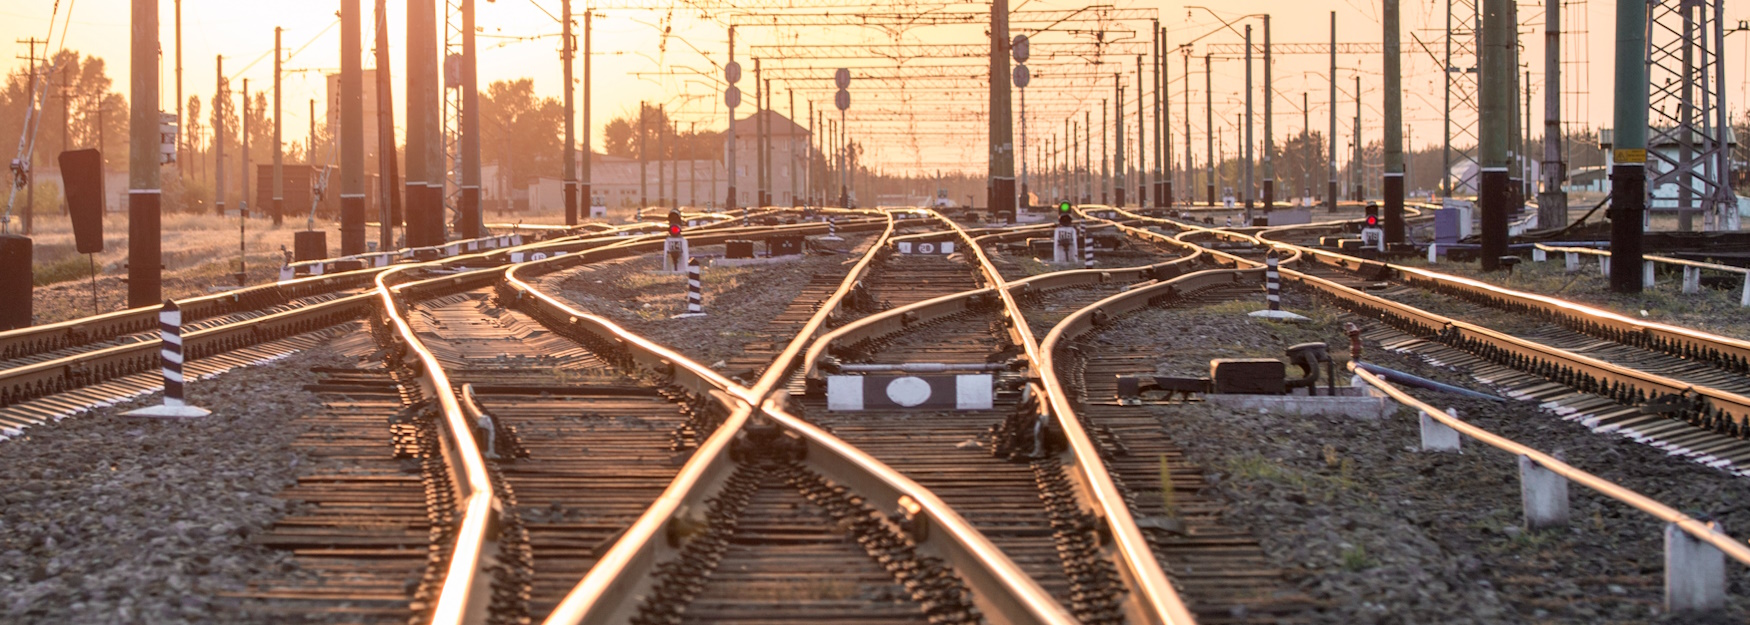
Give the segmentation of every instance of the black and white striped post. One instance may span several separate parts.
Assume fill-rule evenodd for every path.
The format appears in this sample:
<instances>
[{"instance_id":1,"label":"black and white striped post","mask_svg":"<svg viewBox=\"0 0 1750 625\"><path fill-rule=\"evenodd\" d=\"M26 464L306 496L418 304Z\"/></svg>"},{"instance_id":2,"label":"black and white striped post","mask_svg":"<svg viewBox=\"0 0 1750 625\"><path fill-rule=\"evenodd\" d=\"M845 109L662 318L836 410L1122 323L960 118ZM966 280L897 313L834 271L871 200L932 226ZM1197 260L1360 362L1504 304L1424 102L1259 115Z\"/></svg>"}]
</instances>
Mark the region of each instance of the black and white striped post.
<instances>
[{"instance_id":1,"label":"black and white striped post","mask_svg":"<svg viewBox=\"0 0 1750 625\"><path fill-rule=\"evenodd\" d=\"M830 216L826 217L826 221L828 228L826 236L822 237L822 240L829 241L843 241L843 238L837 235L836 224L836 219Z\"/></svg>"},{"instance_id":2,"label":"black and white striped post","mask_svg":"<svg viewBox=\"0 0 1750 625\"><path fill-rule=\"evenodd\" d=\"M181 312L174 300L165 300L160 313L162 370L164 391L162 405L149 407L127 412L125 416L155 418L197 418L209 415L210 411L186 404L184 398L185 379L183 370L184 358L181 331Z\"/></svg>"},{"instance_id":3,"label":"black and white striped post","mask_svg":"<svg viewBox=\"0 0 1750 625\"><path fill-rule=\"evenodd\" d=\"M1281 309L1281 280L1278 266L1279 260L1278 250L1270 249L1265 256L1265 276L1267 299L1267 309L1251 312L1249 316L1282 321L1303 322L1309 320L1305 316Z\"/></svg>"},{"instance_id":4,"label":"black and white striped post","mask_svg":"<svg viewBox=\"0 0 1750 625\"><path fill-rule=\"evenodd\" d=\"M1279 257L1276 250L1272 249L1266 253L1266 281L1268 310L1277 311L1281 310L1280 283L1280 275L1278 267Z\"/></svg>"},{"instance_id":5,"label":"black and white striped post","mask_svg":"<svg viewBox=\"0 0 1750 625\"><path fill-rule=\"evenodd\" d=\"M702 291L701 266L697 258L690 258L687 264L688 278L687 305L687 312L673 317L675 318L686 318L706 316L702 308Z\"/></svg>"},{"instance_id":6,"label":"black and white striped post","mask_svg":"<svg viewBox=\"0 0 1750 625\"><path fill-rule=\"evenodd\" d=\"M1094 261L1092 245L1091 241L1088 237L1086 228L1084 223L1077 223L1078 238L1082 249L1085 270L1094 268Z\"/></svg>"}]
</instances>

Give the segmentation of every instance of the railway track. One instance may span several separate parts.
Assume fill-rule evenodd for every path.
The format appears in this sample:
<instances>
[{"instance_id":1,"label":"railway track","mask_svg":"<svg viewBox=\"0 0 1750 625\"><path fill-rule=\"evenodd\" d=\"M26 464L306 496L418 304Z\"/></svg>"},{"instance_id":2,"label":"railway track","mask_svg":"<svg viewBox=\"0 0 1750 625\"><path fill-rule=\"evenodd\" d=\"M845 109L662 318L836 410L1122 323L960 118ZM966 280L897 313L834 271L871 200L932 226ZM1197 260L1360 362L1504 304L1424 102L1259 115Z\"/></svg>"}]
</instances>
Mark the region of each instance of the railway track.
<instances>
[{"instance_id":1,"label":"railway track","mask_svg":"<svg viewBox=\"0 0 1750 625\"><path fill-rule=\"evenodd\" d=\"M1750 398L1733 391L1744 383L1736 371L1740 341L1679 328L1646 323L1543 296L1514 291L1463 278L1300 247L1261 238L1192 227L1178 237L1228 240L1235 261L1254 265L1266 245L1292 251L1292 258L1284 260L1284 276L1316 291L1350 312L1401 333L1385 341L1391 348L1412 351L1449 366L1464 368L1514 397L1535 400L1554 413L1598 429L1614 431L1708 465L1743 473L1739 465L1750 460L1750 443L1743 440L1750 413ZM1459 302L1419 296L1416 300L1446 312L1479 314L1477 323L1396 301L1393 296L1407 299L1412 287ZM1503 316L1516 317L1510 325L1526 329L1523 337L1496 328ZM1703 381L1722 382L1723 389Z\"/></svg>"},{"instance_id":2,"label":"railway track","mask_svg":"<svg viewBox=\"0 0 1750 625\"><path fill-rule=\"evenodd\" d=\"M634 622L714 621L757 615L811 622L849 609L878 622L980 622L987 613L1002 622L1067 622L1061 611L929 493L817 430L783 432L765 418L751 425L750 391L675 353L562 304L498 268L400 283L394 275L380 281L380 291L396 312L382 328L401 337L389 352L406 354L392 372L407 403L391 431L403 452L419 459L430 537L422 566L398 572L410 592L398 617L422 613L439 622L505 621L547 616L567 620L570 583L597 574L644 589L642 596L589 593L601 607L582 611ZM519 266L531 275L601 255L587 252ZM628 561L615 551L652 549L675 557L663 563ZM310 598L342 599L340 588L309 592ZM418 530L418 522L402 519L401 537ZM341 581L354 575L337 570L327 577ZM815 330L824 324L824 311L809 322ZM849 282L833 296L835 306L849 290ZM382 567L352 559L368 573ZM485 414L494 426L474 431ZM636 562L639 575L622 569Z\"/></svg>"}]
</instances>

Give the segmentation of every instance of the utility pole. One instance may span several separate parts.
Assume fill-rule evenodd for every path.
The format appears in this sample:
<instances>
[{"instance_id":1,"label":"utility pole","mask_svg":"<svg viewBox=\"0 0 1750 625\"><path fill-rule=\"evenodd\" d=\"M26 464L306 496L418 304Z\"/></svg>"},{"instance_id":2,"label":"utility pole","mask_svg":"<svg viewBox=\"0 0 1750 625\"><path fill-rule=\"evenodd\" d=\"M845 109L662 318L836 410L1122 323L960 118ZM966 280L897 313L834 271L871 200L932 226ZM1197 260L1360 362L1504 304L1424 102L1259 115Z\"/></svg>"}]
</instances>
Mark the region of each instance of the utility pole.
<instances>
[{"instance_id":1,"label":"utility pole","mask_svg":"<svg viewBox=\"0 0 1750 625\"><path fill-rule=\"evenodd\" d=\"M1082 125L1084 152L1083 150L1085 178L1087 183L1084 203L1092 203L1095 189L1094 172L1092 165L1091 116L1091 111L1084 111L1084 121ZM1102 111L1104 111L1104 101L1102 101Z\"/></svg>"},{"instance_id":2,"label":"utility pole","mask_svg":"<svg viewBox=\"0 0 1750 625\"><path fill-rule=\"evenodd\" d=\"M788 176L790 184L790 204L793 206L798 204L798 174L799 170L797 161L796 138L790 127L795 125L794 119L795 107L794 90L787 88L788 102L788 123L786 127L786 138L788 161Z\"/></svg>"},{"instance_id":3,"label":"utility pole","mask_svg":"<svg viewBox=\"0 0 1750 625\"><path fill-rule=\"evenodd\" d=\"M215 215L224 216L227 188L225 170L225 125L222 106L227 103L226 82L224 77L222 56L216 56L215 93L211 107L213 114L215 163Z\"/></svg>"},{"instance_id":4,"label":"utility pole","mask_svg":"<svg viewBox=\"0 0 1750 625\"><path fill-rule=\"evenodd\" d=\"M32 233L34 201L34 151L32 149L25 172L26 177L25 184L26 198L21 212L22 232L27 235ZM48 42L29 38L18 42L27 44L28 52L29 72L27 76L27 107L33 110L37 105L36 89L37 77L37 58L34 53L38 43L43 44L46 54ZM63 97L63 123L65 128L66 119L65 106L66 99ZM65 132L63 132L63 151L66 147L65 142ZM27 121L31 116L27 113L26 117Z\"/></svg>"},{"instance_id":5,"label":"utility pole","mask_svg":"<svg viewBox=\"0 0 1750 625\"><path fill-rule=\"evenodd\" d=\"M1609 216L1611 223L1611 258L1609 280L1612 291L1620 293L1638 293L1642 290L1643 238L1643 222L1647 201L1647 178L1646 157L1649 105L1646 32L1648 13L1648 0L1619 0L1616 15L1616 30L1613 157L1611 175L1612 189Z\"/></svg>"},{"instance_id":6,"label":"utility pole","mask_svg":"<svg viewBox=\"0 0 1750 625\"><path fill-rule=\"evenodd\" d=\"M1153 122L1149 127L1154 139L1154 166L1152 178L1148 180L1148 192L1139 191L1139 206L1149 206L1149 195L1154 197L1153 207L1162 207L1170 200L1163 189L1170 186L1170 176L1162 173L1171 171L1170 163L1163 159L1169 154L1170 131L1167 126L1168 120L1164 113L1169 109L1164 107L1166 92L1166 38L1157 19L1151 22L1153 40L1151 65L1153 70L1151 85L1155 94L1150 109L1154 116ZM1143 94L1139 76L1139 125L1143 122L1140 111Z\"/></svg>"},{"instance_id":7,"label":"utility pole","mask_svg":"<svg viewBox=\"0 0 1750 625\"><path fill-rule=\"evenodd\" d=\"M1355 77L1355 89L1354 96L1355 110L1353 140L1353 152L1351 170L1351 177L1355 187L1354 199L1359 202L1365 200L1364 178L1363 174L1365 167L1363 146L1361 108L1361 87L1359 73Z\"/></svg>"},{"instance_id":8,"label":"utility pole","mask_svg":"<svg viewBox=\"0 0 1750 625\"><path fill-rule=\"evenodd\" d=\"M131 0L129 178L128 301L130 309L161 304L161 181L160 176L158 87L159 13L157 0ZM34 68L30 83L35 83Z\"/></svg>"},{"instance_id":9,"label":"utility pole","mask_svg":"<svg viewBox=\"0 0 1750 625\"><path fill-rule=\"evenodd\" d=\"M1110 181L1108 169L1108 135L1106 130L1109 126L1107 103L1107 99L1102 99L1100 109L1102 113L1102 139L1101 143L1102 153L1100 161L1099 195L1101 204L1108 204L1110 200ZM1117 90L1115 86L1115 98L1117 98Z\"/></svg>"},{"instance_id":10,"label":"utility pole","mask_svg":"<svg viewBox=\"0 0 1750 625\"><path fill-rule=\"evenodd\" d=\"M1184 147L1186 163L1185 170L1185 190L1187 194L1187 204L1194 204L1194 190L1195 161L1192 146L1189 69L1190 65L1190 48L1186 47L1182 55L1182 64L1185 74L1185 96L1182 100ZM1169 81L1163 80L1163 86Z\"/></svg>"},{"instance_id":11,"label":"utility pole","mask_svg":"<svg viewBox=\"0 0 1750 625\"><path fill-rule=\"evenodd\" d=\"M1539 215L1538 224L1541 229L1562 228L1568 224L1567 195L1562 186L1566 178L1565 167L1561 154L1561 140L1562 136L1560 108L1561 101L1560 34L1561 0L1547 0L1545 18L1545 70L1544 74L1545 96L1543 155L1541 166L1542 188L1538 195Z\"/></svg>"},{"instance_id":12,"label":"utility pole","mask_svg":"<svg viewBox=\"0 0 1750 625\"><path fill-rule=\"evenodd\" d=\"M1520 100L1522 96L1519 79L1519 57L1517 7L1518 1L1514 0L1506 5L1505 23L1510 30L1508 41L1509 69L1507 80L1510 95L1508 112L1509 117L1508 156L1509 175L1508 198L1508 216L1516 214L1524 207L1524 182L1521 168L1524 144L1521 135Z\"/></svg>"},{"instance_id":13,"label":"utility pole","mask_svg":"<svg viewBox=\"0 0 1750 625\"><path fill-rule=\"evenodd\" d=\"M275 26L274 65L274 134L271 208L273 224L277 227L283 223L284 205L282 115L281 83L282 79L282 67L281 40L283 29ZM345 0L354 4L354 33L357 34L356 11L356 0ZM343 18L342 37L344 42L346 25ZM346 5L343 1L343 14Z\"/></svg>"},{"instance_id":14,"label":"utility pole","mask_svg":"<svg viewBox=\"0 0 1750 625\"><path fill-rule=\"evenodd\" d=\"M1212 207L1216 205L1216 174L1217 160L1215 156L1215 129L1213 119L1213 99L1211 61L1211 55L1206 53L1204 60L1206 82L1205 86L1206 104L1206 157L1208 161L1208 175L1206 181L1207 204Z\"/></svg>"},{"instance_id":15,"label":"utility pole","mask_svg":"<svg viewBox=\"0 0 1750 625\"><path fill-rule=\"evenodd\" d=\"M768 188L766 183L765 166L765 117L764 112L766 108L764 85L760 58L754 58L755 111L754 118L756 135L755 152L756 195L755 202L758 207L770 206L767 196Z\"/></svg>"},{"instance_id":16,"label":"utility pole","mask_svg":"<svg viewBox=\"0 0 1750 625\"><path fill-rule=\"evenodd\" d=\"M726 156L727 192L728 199L724 206L726 211L733 211L737 206L736 192L738 175L737 168L737 160L735 104L740 100L738 96L735 100L727 100L728 107L728 124L726 130ZM739 66L735 62L735 29L732 25L728 29L728 62L725 67L733 67L733 73L726 77L728 85L725 89L726 94L731 90L737 90L734 84L739 78Z\"/></svg>"},{"instance_id":17,"label":"utility pole","mask_svg":"<svg viewBox=\"0 0 1750 625\"><path fill-rule=\"evenodd\" d=\"M988 203L992 214L1006 216L1011 223L1016 212L1016 195L1013 150L1013 132L1011 114L1011 71L1008 63L1010 42L1008 22L1009 0L993 0L991 12L990 45L990 110Z\"/></svg>"},{"instance_id":18,"label":"utility pole","mask_svg":"<svg viewBox=\"0 0 1750 625\"><path fill-rule=\"evenodd\" d=\"M1255 90L1253 80L1253 61L1252 28L1248 23L1244 30L1245 50L1245 94L1244 98L1245 116L1243 135L1244 147L1240 152L1244 160L1244 186L1242 190L1245 226L1251 224L1253 216L1253 203L1255 194L1254 179L1253 129L1254 121L1253 94Z\"/></svg>"},{"instance_id":19,"label":"utility pole","mask_svg":"<svg viewBox=\"0 0 1750 625\"><path fill-rule=\"evenodd\" d=\"M178 126L178 146L177 155L178 177L182 176L182 159L188 152L187 133L180 130L189 126L184 118L182 44L181 10L182 0L174 0L174 33L176 50L174 60L175 86L175 113ZM65 136L66 118L66 101L63 97L63 150L69 149ZM276 98L278 91L276 86Z\"/></svg>"},{"instance_id":20,"label":"utility pole","mask_svg":"<svg viewBox=\"0 0 1750 625\"><path fill-rule=\"evenodd\" d=\"M1330 108L1329 113L1329 129L1327 137L1327 164L1328 182L1326 200L1328 210L1332 212L1337 211L1338 201L1338 189L1336 159L1336 147L1337 125L1336 119L1337 97L1336 85L1337 55L1336 12L1332 11L1330 15L1331 50L1328 71Z\"/></svg>"},{"instance_id":21,"label":"utility pole","mask_svg":"<svg viewBox=\"0 0 1750 625\"><path fill-rule=\"evenodd\" d=\"M1136 92L1138 96L1136 107L1137 138L1136 151L1137 162L1135 166L1137 190L1136 200L1139 208L1148 207L1149 185L1159 179L1158 170L1152 179L1148 170L1147 135L1150 130L1144 110L1145 102L1148 93L1143 83L1145 76L1143 64L1143 55L1136 55ZM1158 123L1157 118L1155 130L1157 132L1156 143L1157 152L1159 151ZM1156 160L1156 167L1159 168L1159 157L1157 153Z\"/></svg>"},{"instance_id":22,"label":"utility pole","mask_svg":"<svg viewBox=\"0 0 1750 625\"><path fill-rule=\"evenodd\" d=\"M578 187L578 195L581 201L588 202L588 206L594 207L592 167L593 159L593 148L591 122L592 65L591 57L593 8L587 8L584 13L583 60L582 151L582 172L581 181ZM572 88L568 83L566 88L568 95ZM576 148L568 145L568 150Z\"/></svg>"},{"instance_id":23,"label":"utility pole","mask_svg":"<svg viewBox=\"0 0 1750 625\"><path fill-rule=\"evenodd\" d=\"M1481 218L1481 267L1485 272L1500 269L1499 258L1507 252L1508 235L1507 220L1511 158L1510 149L1514 85L1517 81L1512 63L1513 29L1508 6L1515 0L1483 0L1483 19L1480 72L1481 83L1479 160L1481 167L1481 193L1479 199ZM1618 66L1618 80L1634 82L1639 89L1645 81L1630 81L1623 67ZM1634 272L1638 291L1639 259L1627 264ZM1619 49L1626 44L1619 33ZM1623 258L1619 255L1612 264L1617 265ZM1625 2L1618 7L1624 8L1633 2Z\"/></svg>"},{"instance_id":24,"label":"utility pole","mask_svg":"<svg viewBox=\"0 0 1750 625\"><path fill-rule=\"evenodd\" d=\"M1400 244L1405 242L1405 227L1403 215L1404 194L1405 190L1403 144L1400 43L1400 0L1383 0L1384 42L1384 169L1382 187L1384 198L1384 239L1387 244Z\"/></svg>"},{"instance_id":25,"label":"utility pole","mask_svg":"<svg viewBox=\"0 0 1750 625\"><path fill-rule=\"evenodd\" d=\"M252 108L249 96L249 85L248 78L244 78L241 91L243 107L243 111L241 123L241 181L240 185L241 195L239 205L240 215L246 218L250 205L249 198L251 171L250 137L251 131L251 112ZM261 210L261 206L255 206L257 212Z\"/></svg>"},{"instance_id":26,"label":"utility pole","mask_svg":"<svg viewBox=\"0 0 1750 625\"><path fill-rule=\"evenodd\" d=\"M1272 73L1270 15L1262 15L1264 40L1263 52L1264 76L1263 97L1264 101L1263 112L1263 206L1266 214L1272 210L1275 200L1273 160L1274 147L1273 142L1273 90Z\"/></svg>"},{"instance_id":27,"label":"utility pole","mask_svg":"<svg viewBox=\"0 0 1750 625\"><path fill-rule=\"evenodd\" d=\"M565 223L570 227L578 224L578 199L576 173L575 111L573 97L573 45L571 0L562 0L561 5L561 46L564 123L564 143L562 165L564 170L563 185Z\"/></svg>"},{"instance_id":28,"label":"utility pole","mask_svg":"<svg viewBox=\"0 0 1750 625\"><path fill-rule=\"evenodd\" d=\"M364 177L362 50L362 18L359 0L341 0L341 51L340 101L337 108L340 115L340 246L342 256L366 252L364 203L366 195ZM313 216L307 228L314 231ZM378 128L380 132L393 130Z\"/></svg>"},{"instance_id":29,"label":"utility pole","mask_svg":"<svg viewBox=\"0 0 1750 625\"><path fill-rule=\"evenodd\" d=\"M639 104L638 124L639 140L638 145L640 202L638 210L640 215L645 208L649 207L647 183L647 156L646 145L649 141L648 134L648 125L646 113L647 106L643 100Z\"/></svg>"},{"instance_id":30,"label":"utility pole","mask_svg":"<svg viewBox=\"0 0 1750 625\"><path fill-rule=\"evenodd\" d=\"M446 175L442 97L444 87L442 45L435 32L441 28L436 7L427 0L421 0L424 5L422 27L424 31L421 41L425 49L420 52L425 61L422 65L424 76L421 81L423 105L427 122L423 129L429 134L425 143L426 173L425 188L429 217L428 226L432 229L428 237L432 244L441 244L449 239L448 221L450 216L445 203Z\"/></svg>"},{"instance_id":31,"label":"utility pole","mask_svg":"<svg viewBox=\"0 0 1750 625\"><path fill-rule=\"evenodd\" d=\"M772 165L773 137L773 127L772 113L775 109L775 105L769 79L762 79L761 85L764 93L764 113L760 117L763 141L761 147L760 159L762 174L762 181L761 185L763 198L762 206L774 206L775 184L773 179L775 171Z\"/></svg>"},{"instance_id":32,"label":"utility pole","mask_svg":"<svg viewBox=\"0 0 1750 625\"><path fill-rule=\"evenodd\" d=\"M1114 119L1115 150L1113 154L1113 184L1115 205L1121 207L1125 205L1125 144L1124 95L1122 75L1114 73L1115 97L1113 105Z\"/></svg>"},{"instance_id":33,"label":"utility pole","mask_svg":"<svg viewBox=\"0 0 1750 625\"><path fill-rule=\"evenodd\" d=\"M406 80L405 101L406 116L404 149L405 157L404 198L405 241L408 247L419 247L437 243L430 240L431 227L428 223L430 219L425 190L427 126L432 121L427 119L424 106L425 88L421 84L425 76L423 68L431 43L425 39L430 30L424 14L430 9L430 0L407 0L405 41L408 49L405 55Z\"/></svg>"},{"instance_id":34,"label":"utility pole","mask_svg":"<svg viewBox=\"0 0 1750 625\"><path fill-rule=\"evenodd\" d=\"M394 134L391 81L386 12L386 0L375 0L375 47L379 164L379 251L395 250L393 229L400 223L402 213L397 181L397 164ZM311 128L309 146L314 147L314 100L311 100Z\"/></svg>"}]
</instances>

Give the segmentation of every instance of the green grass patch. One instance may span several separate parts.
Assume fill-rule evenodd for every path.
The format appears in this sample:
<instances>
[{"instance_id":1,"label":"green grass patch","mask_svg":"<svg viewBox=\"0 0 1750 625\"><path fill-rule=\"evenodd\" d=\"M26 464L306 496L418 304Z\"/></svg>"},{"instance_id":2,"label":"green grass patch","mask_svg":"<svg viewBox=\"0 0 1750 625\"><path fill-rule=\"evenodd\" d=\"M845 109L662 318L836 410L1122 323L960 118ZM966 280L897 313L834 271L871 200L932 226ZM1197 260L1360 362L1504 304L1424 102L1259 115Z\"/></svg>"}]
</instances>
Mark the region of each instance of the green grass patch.
<instances>
[{"instance_id":1,"label":"green grass patch","mask_svg":"<svg viewBox=\"0 0 1750 625\"><path fill-rule=\"evenodd\" d=\"M90 258L80 255L48 263L36 264L33 269L33 285L38 286L46 286L63 282L86 279L101 272L101 267L94 271Z\"/></svg>"}]
</instances>

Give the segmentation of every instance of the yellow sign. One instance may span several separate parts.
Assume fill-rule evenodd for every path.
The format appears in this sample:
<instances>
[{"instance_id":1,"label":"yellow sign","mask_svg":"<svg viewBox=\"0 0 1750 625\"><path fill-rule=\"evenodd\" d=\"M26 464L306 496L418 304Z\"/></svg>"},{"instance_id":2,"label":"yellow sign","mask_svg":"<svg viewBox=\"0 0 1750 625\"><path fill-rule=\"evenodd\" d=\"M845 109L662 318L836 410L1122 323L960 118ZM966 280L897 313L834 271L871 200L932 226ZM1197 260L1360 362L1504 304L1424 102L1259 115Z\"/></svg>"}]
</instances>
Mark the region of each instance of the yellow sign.
<instances>
[{"instance_id":1,"label":"yellow sign","mask_svg":"<svg viewBox=\"0 0 1750 625\"><path fill-rule=\"evenodd\" d=\"M1646 149L1617 149L1613 151L1613 161L1619 163L1646 163Z\"/></svg>"}]
</instances>

